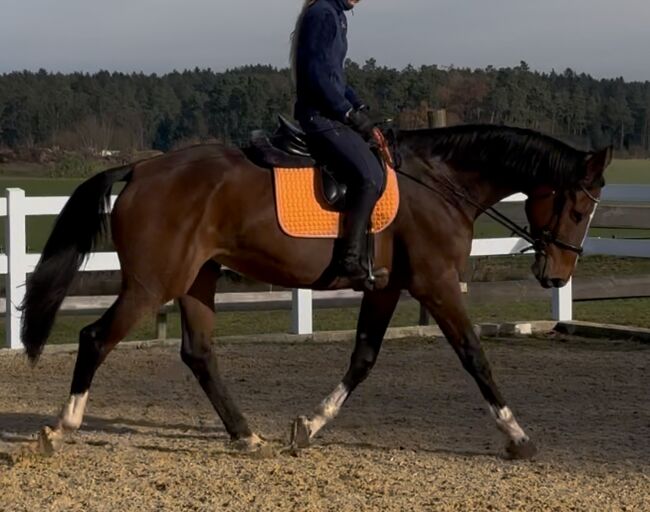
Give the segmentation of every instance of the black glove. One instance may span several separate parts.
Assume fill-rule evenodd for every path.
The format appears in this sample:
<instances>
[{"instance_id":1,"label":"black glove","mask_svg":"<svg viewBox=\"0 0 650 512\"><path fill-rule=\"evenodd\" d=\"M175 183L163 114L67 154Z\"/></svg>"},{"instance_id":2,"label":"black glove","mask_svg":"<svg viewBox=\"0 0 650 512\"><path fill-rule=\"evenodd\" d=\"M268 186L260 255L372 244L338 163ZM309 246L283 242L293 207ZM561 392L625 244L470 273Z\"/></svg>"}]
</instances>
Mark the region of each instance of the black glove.
<instances>
[{"instance_id":1,"label":"black glove","mask_svg":"<svg viewBox=\"0 0 650 512\"><path fill-rule=\"evenodd\" d=\"M350 110L345 117L346 124L362 135L362 136L367 142L373 138L373 132L375 125L365 113L357 109L358 110Z\"/></svg>"}]
</instances>

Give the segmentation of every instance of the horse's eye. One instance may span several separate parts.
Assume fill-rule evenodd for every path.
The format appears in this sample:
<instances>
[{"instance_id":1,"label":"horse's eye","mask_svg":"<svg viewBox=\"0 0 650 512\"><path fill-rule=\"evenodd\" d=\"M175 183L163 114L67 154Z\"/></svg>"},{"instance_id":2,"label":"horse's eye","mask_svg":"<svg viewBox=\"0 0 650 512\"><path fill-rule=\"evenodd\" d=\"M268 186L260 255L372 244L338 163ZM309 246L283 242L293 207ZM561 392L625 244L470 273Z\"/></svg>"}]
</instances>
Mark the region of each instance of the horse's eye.
<instances>
[{"instance_id":1,"label":"horse's eye","mask_svg":"<svg viewBox=\"0 0 650 512\"><path fill-rule=\"evenodd\" d=\"M578 224L581 222L584 216L583 214L575 210L571 210L570 217L571 215L572 220Z\"/></svg>"}]
</instances>

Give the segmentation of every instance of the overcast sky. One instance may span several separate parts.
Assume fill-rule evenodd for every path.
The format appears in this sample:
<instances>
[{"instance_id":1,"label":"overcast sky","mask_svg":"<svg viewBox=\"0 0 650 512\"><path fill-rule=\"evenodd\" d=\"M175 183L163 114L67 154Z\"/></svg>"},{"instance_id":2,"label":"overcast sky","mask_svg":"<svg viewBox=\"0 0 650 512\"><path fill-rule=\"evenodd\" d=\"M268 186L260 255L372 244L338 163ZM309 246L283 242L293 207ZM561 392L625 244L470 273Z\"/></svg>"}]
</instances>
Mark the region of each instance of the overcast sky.
<instances>
[{"instance_id":1,"label":"overcast sky","mask_svg":"<svg viewBox=\"0 0 650 512\"><path fill-rule=\"evenodd\" d=\"M350 30L350 57L360 63L373 56L380 64L401 68L408 64L454 65L458 67L513 66L525 59L533 69L561 71L568 67L600 77L622 76L627 80L650 80L650 0L362 0L349 20ZM263 63L278 66L286 66L289 35L301 0L0 0L0 72L43 68L53 71L95 71L99 69L164 73L176 69L207 67L218 70L245 64Z\"/></svg>"}]
</instances>

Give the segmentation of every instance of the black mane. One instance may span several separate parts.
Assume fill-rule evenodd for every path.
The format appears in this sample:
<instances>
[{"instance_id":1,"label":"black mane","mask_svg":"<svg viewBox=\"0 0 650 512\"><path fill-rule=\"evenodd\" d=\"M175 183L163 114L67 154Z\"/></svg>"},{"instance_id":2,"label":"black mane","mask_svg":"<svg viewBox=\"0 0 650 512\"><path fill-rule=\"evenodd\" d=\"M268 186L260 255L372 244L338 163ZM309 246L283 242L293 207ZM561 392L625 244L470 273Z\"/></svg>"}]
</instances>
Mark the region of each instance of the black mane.
<instances>
[{"instance_id":1,"label":"black mane","mask_svg":"<svg viewBox=\"0 0 650 512\"><path fill-rule=\"evenodd\" d=\"M458 164L463 167L471 169L478 169L497 178L511 181L524 189L529 186L543 183L563 188L574 187L586 174L585 157L587 153L576 149L556 139L528 129L491 125L461 125L453 127L407 131L402 132L402 143L406 144L414 153L430 158L438 157L444 161Z\"/></svg>"}]
</instances>

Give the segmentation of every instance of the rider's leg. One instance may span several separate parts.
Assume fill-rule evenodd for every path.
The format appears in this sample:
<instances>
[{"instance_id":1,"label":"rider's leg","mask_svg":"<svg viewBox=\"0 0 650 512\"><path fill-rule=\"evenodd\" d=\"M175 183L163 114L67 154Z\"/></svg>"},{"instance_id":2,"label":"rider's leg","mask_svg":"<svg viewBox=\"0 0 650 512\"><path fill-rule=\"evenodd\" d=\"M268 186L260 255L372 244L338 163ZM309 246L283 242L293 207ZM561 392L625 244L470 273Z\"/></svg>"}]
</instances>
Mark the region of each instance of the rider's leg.
<instances>
[{"instance_id":1,"label":"rider's leg","mask_svg":"<svg viewBox=\"0 0 650 512\"><path fill-rule=\"evenodd\" d=\"M362 137L350 128L340 123L323 118L317 118L304 126L307 130L310 148L317 159L325 162L335 174L344 175L349 189L348 210L344 216L342 239L340 255L342 272L354 282L363 281L368 277L367 231L374 206L380 195L385 177L381 164ZM385 273L379 269L376 273Z\"/></svg>"}]
</instances>

